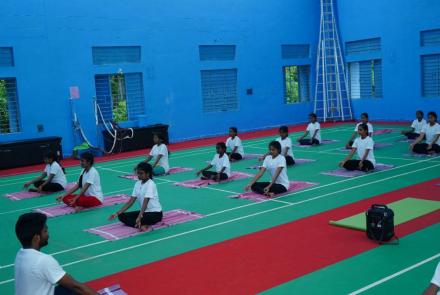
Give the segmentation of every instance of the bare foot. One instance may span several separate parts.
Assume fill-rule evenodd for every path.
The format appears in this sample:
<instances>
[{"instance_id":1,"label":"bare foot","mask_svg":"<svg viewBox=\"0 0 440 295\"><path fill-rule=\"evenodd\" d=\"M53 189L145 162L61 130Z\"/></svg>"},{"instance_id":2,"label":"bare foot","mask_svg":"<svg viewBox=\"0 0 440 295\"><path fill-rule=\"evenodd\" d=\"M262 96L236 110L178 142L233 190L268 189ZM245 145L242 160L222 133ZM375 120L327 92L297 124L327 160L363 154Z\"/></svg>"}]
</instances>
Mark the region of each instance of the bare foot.
<instances>
[{"instance_id":1,"label":"bare foot","mask_svg":"<svg viewBox=\"0 0 440 295\"><path fill-rule=\"evenodd\" d=\"M143 225L140 227L140 231L144 232L148 231L149 227L148 225Z\"/></svg>"},{"instance_id":2,"label":"bare foot","mask_svg":"<svg viewBox=\"0 0 440 295\"><path fill-rule=\"evenodd\" d=\"M75 208L74 206L75 213L77 213L83 210L83 207L77 206Z\"/></svg>"},{"instance_id":3,"label":"bare foot","mask_svg":"<svg viewBox=\"0 0 440 295\"><path fill-rule=\"evenodd\" d=\"M267 193L267 195L269 198L273 198L275 195L276 194L272 192L268 192L270 193Z\"/></svg>"}]
</instances>

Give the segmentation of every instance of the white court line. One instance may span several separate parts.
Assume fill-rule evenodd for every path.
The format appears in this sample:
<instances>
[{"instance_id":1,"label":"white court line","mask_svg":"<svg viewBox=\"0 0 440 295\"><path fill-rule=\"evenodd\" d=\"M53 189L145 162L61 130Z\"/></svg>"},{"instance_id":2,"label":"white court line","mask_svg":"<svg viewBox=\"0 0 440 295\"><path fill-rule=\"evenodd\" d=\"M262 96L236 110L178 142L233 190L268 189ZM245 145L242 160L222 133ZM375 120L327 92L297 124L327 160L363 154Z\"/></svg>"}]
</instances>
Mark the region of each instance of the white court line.
<instances>
[{"instance_id":1,"label":"white court line","mask_svg":"<svg viewBox=\"0 0 440 295\"><path fill-rule=\"evenodd\" d=\"M349 293L349 295L356 295L364 292L372 288L392 279L405 273L423 265L431 261L440 257L440 253L437 253L437 254L417 263L406 268L382 279L375 282L353 292Z\"/></svg>"}]
</instances>

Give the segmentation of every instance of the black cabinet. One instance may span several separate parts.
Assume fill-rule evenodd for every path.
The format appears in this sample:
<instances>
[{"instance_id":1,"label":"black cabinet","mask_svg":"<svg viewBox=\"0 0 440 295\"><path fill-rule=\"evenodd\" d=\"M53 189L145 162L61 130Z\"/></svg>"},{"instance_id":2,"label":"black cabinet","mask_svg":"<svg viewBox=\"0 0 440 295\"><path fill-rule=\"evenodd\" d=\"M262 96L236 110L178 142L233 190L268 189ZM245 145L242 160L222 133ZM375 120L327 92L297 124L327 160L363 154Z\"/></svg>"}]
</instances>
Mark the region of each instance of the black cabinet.
<instances>
[{"instance_id":1,"label":"black cabinet","mask_svg":"<svg viewBox=\"0 0 440 295\"><path fill-rule=\"evenodd\" d=\"M150 148L154 145L153 140L153 134L157 134L156 133L164 135L165 143L168 144L168 125L158 124L144 127L140 127L132 128L134 132L134 136L130 139L118 140L114 149L115 153L119 152L136 150ZM106 131L103 131L103 134L105 150L108 151L112 148L114 140L112 136Z\"/></svg>"},{"instance_id":2,"label":"black cabinet","mask_svg":"<svg viewBox=\"0 0 440 295\"><path fill-rule=\"evenodd\" d=\"M12 168L43 163L43 158L46 153L51 151L57 154L61 160L62 158L61 137L48 137L42 138L0 143L0 169Z\"/></svg>"}]
</instances>

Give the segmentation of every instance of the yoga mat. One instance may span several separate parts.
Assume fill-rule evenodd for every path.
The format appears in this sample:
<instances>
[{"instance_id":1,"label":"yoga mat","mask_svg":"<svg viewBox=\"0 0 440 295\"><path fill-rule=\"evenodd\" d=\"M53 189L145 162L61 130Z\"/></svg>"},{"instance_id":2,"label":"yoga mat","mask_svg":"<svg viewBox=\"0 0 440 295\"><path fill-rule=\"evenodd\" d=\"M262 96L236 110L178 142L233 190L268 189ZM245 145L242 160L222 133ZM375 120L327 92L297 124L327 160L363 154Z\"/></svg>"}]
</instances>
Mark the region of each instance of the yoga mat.
<instances>
[{"instance_id":1,"label":"yoga mat","mask_svg":"<svg viewBox=\"0 0 440 295\"><path fill-rule=\"evenodd\" d=\"M298 159L295 159L295 165L299 165L309 163L317 161L314 159L296 158ZM251 169L258 170L261 168L261 165L254 165L249 167L245 168L247 169Z\"/></svg>"},{"instance_id":2,"label":"yoga mat","mask_svg":"<svg viewBox=\"0 0 440 295\"><path fill-rule=\"evenodd\" d=\"M5 197L15 201L20 200L32 198L49 195L54 193L56 192L46 192L38 193L40 192L23 191L19 191L21 192L10 193L5 195ZM69 183L66 185L66 189L64 190L63 191L67 190L73 187L76 183ZM62 191L58 191L61 192L63 192Z\"/></svg>"},{"instance_id":3,"label":"yoga mat","mask_svg":"<svg viewBox=\"0 0 440 295\"><path fill-rule=\"evenodd\" d=\"M120 222L116 222L118 223L114 223L102 226L84 230L87 232L98 235L105 239L110 240L117 240L128 237L144 233L138 229L127 226ZM156 230L178 224L199 219L204 217L203 215L193 212L186 211L181 209L176 209L170 211L164 212L163 219L162 221L154 225L150 226L148 231Z\"/></svg>"},{"instance_id":4,"label":"yoga mat","mask_svg":"<svg viewBox=\"0 0 440 295\"><path fill-rule=\"evenodd\" d=\"M169 169L168 173L164 174L165 175L169 175L182 172L191 171L193 170L193 168L183 167L173 167ZM121 175L118 177L123 178L137 181L138 179L137 175L135 174L123 174L125 175Z\"/></svg>"},{"instance_id":5,"label":"yoga mat","mask_svg":"<svg viewBox=\"0 0 440 295\"><path fill-rule=\"evenodd\" d=\"M375 142L374 144L374 148L377 149L388 147L393 145L390 143Z\"/></svg>"},{"instance_id":6,"label":"yoga mat","mask_svg":"<svg viewBox=\"0 0 440 295\"><path fill-rule=\"evenodd\" d=\"M397 139L396 142L399 142L410 143L416 140L414 139L402 138L404 139Z\"/></svg>"},{"instance_id":7,"label":"yoga mat","mask_svg":"<svg viewBox=\"0 0 440 295\"><path fill-rule=\"evenodd\" d=\"M230 182L236 180L252 177L255 175L246 173L238 172L232 172L230 177L226 180L221 181L217 182L213 180L207 180L197 179L189 180L181 182L176 182L175 185L190 188L198 188L209 185L219 183L223 183Z\"/></svg>"},{"instance_id":8,"label":"yoga mat","mask_svg":"<svg viewBox=\"0 0 440 295\"><path fill-rule=\"evenodd\" d=\"M386 205L394 211L394 224L398 225L416 218L422 216L440 209L440 201L435 201L422 199L412 198L409 197ZM330 221L329 223L336 226L343 227L356 230L365 231L366 229L366 220L365 213L361 213L341 220L335 221Z\"/></svg>"},{"instance_id":9,"label":"yoga mat","mask_svg":"<svg viewBox=\"0 0 440 295\"><path fill-rule=\"evenodd\" d=\"M404 155L405 157L420 158L430 158L439 156L440 154L435 154L437 153L431 154L425 154L409 153L405 153Z\"/></svg>"},{"instance_id":10,"label":"yoga mat","mask_svg":"<svg viewBox=\"0 0 440 295\"><path fill-rule=\"evenodd\" d=\"M258 159L258 158L264 156L261 154L244 154L242 161L243 160Z\"/></svg>"},{"instance_id":11,"label":"yoga mat","mask_svg":"<svg viewBox=\"0 0 440 295\"><path fill-rule=\"evenodd\" d=\"M323 139L320 144L321 145L329 144L332 143L337 142L340 140L328 139ZM305 148L309 148L313 146L311 145L302 145L298 143L294 144L293 145L293 146L298 147Z\"/></svg>"},{"instance_id":12,"label":"yoga mat","mask_svg":"<svg viewBox=\"0 0 440 295\"><path fill-rule=\"evenodd\" d=\"M344 177L351 178L349 177L354 177L366 174L367 173L359 170L356 170L350 171L343 168L339 168L339 169L321 172L321 174L326 175ZM394 165L382 164L378 163L373 171L367 172L369 173L377 171L381 171L388 170L394 167Z\"/></svg>"},{"instance_id":13,"label":"yoga mat","mask_svg":"<svg viewBox=\"0 0 440 295\"><path fill-rule=\"evenodd\" d=\"M61 216L63 215L75 213L75 211L73 207L68 206L64 204L61 205L53 206L35 209L36 210L33 211L42 213L46 215L50 218L51 217ZM104 201L102 205L90 208L85 208L80 212L92 210L98 208L124 203L131 197L127 195L116 195L114 196L110 196L104 197Z\"/></svg>"},{"instance_id":14,"label":"yoga mat","mask_svg":"<svg viewBox=\"0 0 440 295\"><path fill-rule=\"evenodd\" d=\"M241 194L229 196L229 198L238 199L244 199L249 200L255 202L261 202L272 199L270 197L262 195L252 192L246 192ZM317 183L308 182L296 181L290 181L290 185L288 191L284 193L276 195L276 197L280 196L296 191L302 190L312 186L317 185Z\"/></svg>"},{"instance_id":15,"label":"yoga mat","mask_svg":"<svg viewBox=\"0 0 440 295\"><path fill-rule=\"evenodd\" d=\"M379 129L381 130L377 130L373 132L373 135L377 135L384 134L392 133L394 131L391 129Z\"/></svg>"},{"instance_id":16,"label":"yoga mat","mask_svg":"<svg viewBox=\"0 0 440 295\"><path fill-rule=\"evenodd\" d=\"M127 295L127 293L123 291L119 285L114 285L110 287L108 287L98 291L98 294L101 295Z\"/></svg>"}]
</instances>

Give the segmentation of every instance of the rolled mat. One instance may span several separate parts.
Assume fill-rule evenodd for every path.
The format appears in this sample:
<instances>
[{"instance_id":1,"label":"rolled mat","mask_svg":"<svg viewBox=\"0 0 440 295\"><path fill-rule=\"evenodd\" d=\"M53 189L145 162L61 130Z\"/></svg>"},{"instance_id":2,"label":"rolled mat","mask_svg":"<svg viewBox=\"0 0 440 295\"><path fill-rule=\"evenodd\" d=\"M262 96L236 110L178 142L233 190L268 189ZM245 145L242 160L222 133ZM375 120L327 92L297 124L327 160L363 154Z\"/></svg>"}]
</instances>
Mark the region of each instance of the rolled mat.
<instances>
[{"instance_id":1,"label":"rolled mat","mask_svg":"<svg viewBox=\"0 0 440 295\"><path fill-rule=\"evenodd\" d=\"M326 175L342 177L348 177L346 178L354 177L366 174L368 173L358 170L347 170L343 168L339 168L339 169L321 172L321 174ZM374 170L367 172L370 173L380 171L388 170L394 167L394 165L383 164L377 163Z\"/></svg>"},{"instance_id":2,"label":"rolled mat","mask_svg":"<svg viewBox=\"0 0 440 295\"><path fill-rule=\"evenodd\" d=\"M15 201L20 200L38 197L49 195L55 193L59 193L57 192L40 192L42 193L37 192L25 191L19 191L21 192L10 193L6 194L5 197ZM64 191L69 189L73 187L76 183L68 183ZM58 191L61 192L63 191Z\"/></svg>"},{"instance_id":3,"label":"rolled mat","mask_svg":"<svg viewBox=\"0 0 440 295\"><path fill-rule=\"evenodd\" d=\"M190 188L198 188L218 183L225 183L230 182L236 180L252 177L255 175L246 173L239 172L232 172L230 177L228 179L218 182L217 182L213 180L207 180L197 179L189 180L181 182L176 182L175 185Z\"/></svg>"}]
</instances>

